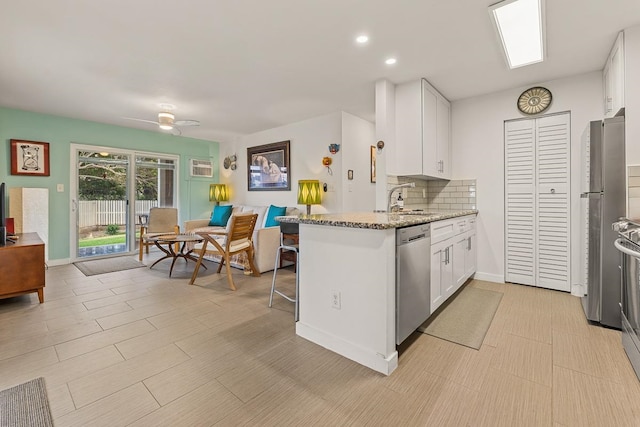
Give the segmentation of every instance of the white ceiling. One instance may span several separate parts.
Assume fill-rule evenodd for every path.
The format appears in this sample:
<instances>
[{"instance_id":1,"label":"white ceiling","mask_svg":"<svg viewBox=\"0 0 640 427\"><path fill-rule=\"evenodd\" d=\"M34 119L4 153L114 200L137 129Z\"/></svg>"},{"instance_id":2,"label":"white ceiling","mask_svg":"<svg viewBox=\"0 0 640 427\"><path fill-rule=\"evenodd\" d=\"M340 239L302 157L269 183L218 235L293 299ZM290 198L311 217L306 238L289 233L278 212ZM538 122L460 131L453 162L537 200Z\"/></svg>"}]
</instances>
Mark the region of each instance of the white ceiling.
<instances>
[{"instance_id":1,"label":"white ceiling","mask_svg":"<svg viewBox=\"0 0 640 427\"><path fill-rule=\"evenodd\" d=\"M374 81L385 78L397 84L424 76L451 101L601 69L619 30L640 24L640 0L546 0L548 59L543 63L509 71L486 9L495 0L185 0L181 1L153 0L6 0L0 12L0 106L156 131L153 125L122 119L131 116L155 121L160 103L176 104L176 119L195 119L201 122L200 128L184 128L183 136L221 141L233 141L235 135L246 134L341 110L374 121ZM353 38L364 32L371 37L366 46L357 46ZM384 59L393 55L399 60L395 66L384 65Z\"/></svg>"}]
</instances>

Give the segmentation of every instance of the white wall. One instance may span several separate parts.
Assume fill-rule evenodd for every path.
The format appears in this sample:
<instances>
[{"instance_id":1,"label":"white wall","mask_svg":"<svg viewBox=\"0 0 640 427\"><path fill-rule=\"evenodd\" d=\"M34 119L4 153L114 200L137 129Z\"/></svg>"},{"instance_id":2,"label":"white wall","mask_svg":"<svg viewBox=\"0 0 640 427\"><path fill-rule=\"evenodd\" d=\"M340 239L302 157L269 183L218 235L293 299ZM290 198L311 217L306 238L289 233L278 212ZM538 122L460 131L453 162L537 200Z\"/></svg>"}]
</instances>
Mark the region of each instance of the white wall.
<instances>
[{"instance_id":1,"label":"white wall","mask_svg":"<svg viewBox=\"0 0 640 427\"><path fill-rule=\"evenodd\" d=\"M476 179L478 216L477 228L478 248L478 259L477 278L498 281L504 281L504 150L503 121L523 117L516 108L516 101L519 95L533 84L525 87L458 101L452 103L452 147L453 179ZM589 121L602 119L602 72L593 72L587 74L536 84L548 88L553 94L552 106L545 113L571 111L572 203L572 284L578 279L579 260L578 256L579 238L578 232L579 196L579 182L577 178L580 170L580 138Z\"/></svg>"},{"instance_id":2,"label":"white wall","mask_svg":"<svg viewBox=\"0 0 640 427\"><path fill-rule=\"evenodd\" d=\"M364 175L355 171L363 167L363 157L368 162L368 147L372 144L373 124L346 113L338 112L306 120L240 137L235 144L220 145L220 170L221 180L231 186L231 204L295 206L304 211L306 206L297 204L297 181L303 179L318 179L322 184L326 182L329 192L322 192L322 204L312 206L311 213L341 212L345 210L343 206L347 169L354 169L354 176ZM290 140L290 169L291 191L247 191L247 148L286 140ZM357 193L357 197L352 197L349 202L349 210L367 210L375 201L375 196L369 186L359 181L353 187L353 194ZM233 154L237 154L237 167L235 171L225 170L222 165L224 157ZM332 176L322 164L322 157L330 157L332 161ZM341 144L341 150L334 155L330 154L328 146L333 143Z\"/></svg>"},{"instance_id":3,"label":"white wall","mask_svg":"<svg viewBox=\"0 0 640 427\"><path fill-rule=\"evenodd\" d=\"M376 184L370 182L370 146L375 144L375 125L365 120L347 113L342 112L342 141L341 150L338 154L342 153L342 192L343 198L342 211L371 211L375 209L376 195ZM353 180L348 180L347 170L353 170Z\"/></svg>"}]
</instances>

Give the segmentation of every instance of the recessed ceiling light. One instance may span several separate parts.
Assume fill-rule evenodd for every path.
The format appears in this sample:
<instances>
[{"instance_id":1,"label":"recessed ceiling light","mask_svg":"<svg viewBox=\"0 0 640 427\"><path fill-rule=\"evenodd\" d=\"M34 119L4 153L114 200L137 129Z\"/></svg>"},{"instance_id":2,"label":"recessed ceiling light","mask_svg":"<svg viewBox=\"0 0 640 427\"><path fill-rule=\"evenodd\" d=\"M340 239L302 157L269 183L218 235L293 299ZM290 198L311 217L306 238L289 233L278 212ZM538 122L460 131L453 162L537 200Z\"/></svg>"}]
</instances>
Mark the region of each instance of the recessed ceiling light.
<instances>
[{"instance_id":1,"label":"recessed ceiling light","mask_svg":"<svg viewBox=\"0 0 640 427\"><path fill-rule=\"evenodd\" d=\"M362 44L367 43L369 39L369 37L365 35L361 35L357 37L356 40L357 43Z\"/></svg>"},{"instance_id":2,"label":"recessed ceiling light","mask_svg":"<svg viewBox=\"0 0 640 427\"><path fill-rule=\"evenodd\" d=\"M385 63L388 65L392 65L396 64L397 60L394 58L389 58L385 60Z\"/></svg>"},{"instance_id":3,"label":"recessed ceiling light","mask_svg":"<svg viewBox=\"0 0 640 427\"><path fill-rule=\"evenodd\" d=\"M515 68L540 62L544 60L544 27L543 0L506 0L489 7L489 12L495 25L504 50L507 61L510 68Z\"/></svg>"}]
</instances>

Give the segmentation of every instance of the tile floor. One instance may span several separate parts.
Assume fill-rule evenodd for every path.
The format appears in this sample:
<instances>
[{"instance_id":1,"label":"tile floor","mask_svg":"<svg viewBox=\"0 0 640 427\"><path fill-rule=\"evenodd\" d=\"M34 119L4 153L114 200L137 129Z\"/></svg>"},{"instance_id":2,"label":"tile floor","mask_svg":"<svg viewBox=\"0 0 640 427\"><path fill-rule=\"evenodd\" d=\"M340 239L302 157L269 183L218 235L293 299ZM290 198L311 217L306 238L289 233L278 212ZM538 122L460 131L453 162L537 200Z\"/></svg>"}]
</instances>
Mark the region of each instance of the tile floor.
<instances>
[{"instance_id":1,"label":"tile floor","mask_svg":"<svg viewBox=\"0 0 640 427\"><path fill-rule=\"evenodd\" d=\"M56 426L297 425L536 426L640 426L640 386L620 344L620 332L587 325L578 299L568 294L522 286L472 281L468 285L505 293L491 327L479 352L417 332L401 354L398 368L389 378L370 370L294 335L293 305L278 297L274 309L267 308L271 273L256 278L234 271L238 292L229 291L224 275L215 275L213 263L193 287L186 285L194 264L177 266L172 279L167 278L168 267L161 263L152 270L146 268L86 277L72 265L49 268L44 304L38 304L35 294L0 301L0 390L42 375L45 379ZM284 270L278 280L293 289L294 272Z\"/></svg>"}]
</instances>

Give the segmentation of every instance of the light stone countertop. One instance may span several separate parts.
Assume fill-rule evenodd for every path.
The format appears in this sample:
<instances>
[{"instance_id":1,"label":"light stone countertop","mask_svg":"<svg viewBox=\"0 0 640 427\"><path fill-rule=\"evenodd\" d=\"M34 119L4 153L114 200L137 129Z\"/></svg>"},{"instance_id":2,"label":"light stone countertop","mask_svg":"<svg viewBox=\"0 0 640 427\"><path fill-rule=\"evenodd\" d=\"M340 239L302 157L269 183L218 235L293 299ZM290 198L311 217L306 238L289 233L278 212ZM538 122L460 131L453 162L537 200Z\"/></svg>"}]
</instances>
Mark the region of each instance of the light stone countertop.
<instances>
[{"instance_id":1,"label":"light stone countertop","mask_svg":"<svg viewBox=\"0 0 640 427\"><path fill-rule=\"evenodd\" d=\"M467 215L477 214L479 210L458 210L460 211L437 212L426 212L416 211L392 213L378 212L351 212L332 214L301 214L297 216L280 216L275 218L278 222L322 225L340 227L371 229L384 229L397 228L428 223Z\"/></svg>"}]
</instances>

